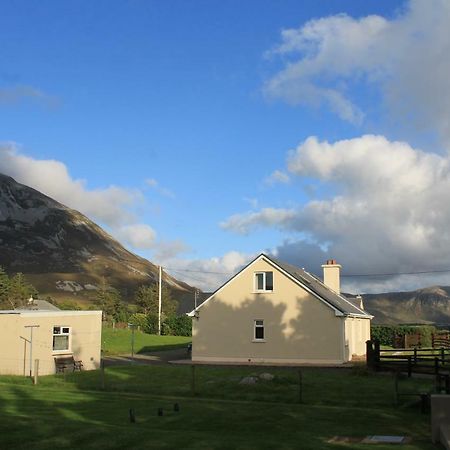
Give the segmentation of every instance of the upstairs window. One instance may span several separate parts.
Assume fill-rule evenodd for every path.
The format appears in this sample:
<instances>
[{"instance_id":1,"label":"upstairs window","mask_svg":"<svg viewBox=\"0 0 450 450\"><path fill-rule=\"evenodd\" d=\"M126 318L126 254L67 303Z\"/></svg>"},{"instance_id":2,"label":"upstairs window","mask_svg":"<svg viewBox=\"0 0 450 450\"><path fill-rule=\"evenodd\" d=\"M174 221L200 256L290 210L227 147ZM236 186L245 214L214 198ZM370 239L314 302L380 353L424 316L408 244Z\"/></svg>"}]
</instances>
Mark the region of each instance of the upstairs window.
<instances>
[{"instance_id":1,"label":"upstairs window","mask_svg":"<svg viewBox=\"0 0 450 450\"><path fill-rule=\"evenodd\" d=\"M260 319L254 321L254 340L264 340L264 320Z\"/></svg>"},{"instance_id":2,"label":"upstairs window","mask_svg":"<svg viewBox=\"0 0 450 450\"><path fill-rule=\"evenodd\" d=\"M70 348L70 327L54 326L53 329L53 351L68 351Z\"/></svg>"},{"instance_id":3,"label":"upstairs window","mask_svg":"<svg viewBox=\"0 0 450 450\"><path fill-rule=\"evenodd\" d=\"M273 291L273 272L259 272L255 273L255 291L262 292Z\"/></svg>"}]
</instances>

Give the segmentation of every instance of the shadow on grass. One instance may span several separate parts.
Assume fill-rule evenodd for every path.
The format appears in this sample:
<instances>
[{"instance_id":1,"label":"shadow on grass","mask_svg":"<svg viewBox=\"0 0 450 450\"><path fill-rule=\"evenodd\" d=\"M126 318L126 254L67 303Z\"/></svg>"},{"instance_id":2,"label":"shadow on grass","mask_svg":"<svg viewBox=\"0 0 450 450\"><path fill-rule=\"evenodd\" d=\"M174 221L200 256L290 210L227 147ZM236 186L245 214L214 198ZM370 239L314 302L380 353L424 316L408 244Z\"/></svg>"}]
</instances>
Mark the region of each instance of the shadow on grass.
<instances>
[{"instance_id":1,"label":"shadow on grass","mask_svg":"<svg viewBox=\"0 0 450 450\"><path fill-rule=\"evenodd\" d=\"M275 448L338 449L342 446L327 441L335 435L362 437L368 434L395 434L412 435L414 442L401 448L405 450L434 448L429 441L427 419L416 410L394 409L389 399L379 399L373 408L374 399L389 392L384 388L389 378L355 376L350 373L336 373L310 369L304 372L305 404L295 404L296 372L279 369L196 367L198 394L195 398L190 396L190 367L152 366L107 367L105 390L101 390L100 371L70 374L66 377L41 377L39 385L5 383L0 386L0 406L1 426L9 432L0 433L0 448L10 449L89 448ZM243 386L238 383L242 376L263 371L274 373L276 378L271 382ZM355 407L359 390L349 398L348 387L361 382L361 389L375 391ZM129 408L135 411L137 423L129 423ZM348 448L365 449L365 445L351 444ZM165 409L163 417L156 416L158 407ZM174 412L173 403L180 404L180 412ZM384 450L392 447L376 446Z\"/></svg>"}]
</instances>

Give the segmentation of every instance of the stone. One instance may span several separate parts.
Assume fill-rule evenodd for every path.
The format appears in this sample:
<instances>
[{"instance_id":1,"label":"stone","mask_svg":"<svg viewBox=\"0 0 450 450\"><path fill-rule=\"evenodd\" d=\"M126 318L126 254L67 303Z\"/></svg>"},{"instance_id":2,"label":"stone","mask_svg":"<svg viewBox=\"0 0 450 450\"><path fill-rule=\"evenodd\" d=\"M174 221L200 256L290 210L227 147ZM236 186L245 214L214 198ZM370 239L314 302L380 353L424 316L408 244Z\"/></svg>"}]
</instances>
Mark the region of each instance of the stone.
<instances>
[{"instance_id":1,"label":"stone","mask_svg":"<svg viewBox=\"0 0 450 450\"><path fill-rule=\"evenodd\" d=\"M248 385L256 384L258 382L258 378L257 377L250 376L242 378L239 384Z\"/></svg>"},{"instance_id":2,"label":"stone","mask_svg":"<svg viewBox=\"0 0 450 450\"><path fill-rule=\"evenodd\" d=\"M274 375L273 375L269 373L263 373L259 375L259 377L260 379L266 381L271 381L275 378Z\"/></svg>"}]
</instances>

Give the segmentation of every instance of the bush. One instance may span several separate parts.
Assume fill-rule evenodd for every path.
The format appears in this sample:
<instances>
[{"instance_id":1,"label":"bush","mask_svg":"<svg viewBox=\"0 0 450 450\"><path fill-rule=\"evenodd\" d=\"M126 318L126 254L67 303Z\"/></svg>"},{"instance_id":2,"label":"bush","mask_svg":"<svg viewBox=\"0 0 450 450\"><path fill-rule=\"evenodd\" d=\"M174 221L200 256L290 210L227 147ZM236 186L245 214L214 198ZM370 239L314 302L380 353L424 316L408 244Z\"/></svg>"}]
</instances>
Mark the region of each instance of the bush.
<instances>
[{"instance_id":1,"label":"bush","mask_svg":"<svg viewBox=\"0 0 450 450\"><path fill-rule=\"evenodd\" d=\"M151 313L146 316L147 317L148 329L147 333L152 334L158 334L158 315L156 314Z\"/></svg>"},{"instance_id":2,"label":"bush","mask_svg":"<svg viewBox=\"0 0 450 450\"><path fill-rule=\"evenodd\" d=\"M166 335L181 336L192 336L192 319L184 314L180 316L172 316L165 319L162 325L162 334Z\"/></svg>"},{"instance_id":3,"label":"bush","mask_svg":"<svg viewBox=\"0 0 450 450\"><path fill-rule=\"evenodd\" d=\"M396 335L415 334L420 334L421 338L421 345L424 347L431 347L432 341L432 335L437 329L433 326L425 325L421 326L407 325L373 325L371 328L371 339L379 341L381 345L392 346L394 345L394 339Z\"/></svg>"},{"instance_id":4,"label":"bush","mask_svg":"<svg viewBox=\"0 0 450 450\"><path fill-rule=\"evenodd\" d=\"M134 313L136 314L132 314L129 318L129 323L130 323L140 328L140 330L146 333L150 333L149 328L149 324L147 316L144 314L138 313Z\"/></svg>"}]
</instances>

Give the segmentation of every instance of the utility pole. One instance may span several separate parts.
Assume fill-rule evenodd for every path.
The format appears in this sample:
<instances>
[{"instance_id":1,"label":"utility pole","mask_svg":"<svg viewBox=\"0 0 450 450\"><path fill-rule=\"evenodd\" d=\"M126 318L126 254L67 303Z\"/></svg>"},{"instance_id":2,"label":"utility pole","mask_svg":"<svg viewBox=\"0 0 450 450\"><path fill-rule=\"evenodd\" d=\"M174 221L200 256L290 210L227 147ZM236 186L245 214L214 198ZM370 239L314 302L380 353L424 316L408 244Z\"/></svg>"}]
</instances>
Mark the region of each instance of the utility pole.
<instances>
[{"instance_id":1,"label":"utility pole","mask_svg":"<svg viewBox=\"0 0 450 450\"><path fill-rule=\"evenodd\" d=\"M33 349L33 330L34 328L38 328L41 326L37 325L28 325L30 326L25 326L25 328L30 328L30 348L29 361L30 377L32 377L32 369L33 365L32 361L33 361L32 357Z\"/></svg>"},{"instance_id":2,"label":"utility pole","mask_svg":"<svg viewBox=\"0 0 450 450\"><path fill-rule=\"evenodd\" d=\"M159 287L158 306L158 335L161 335L161 320L162 300L162 267L160 264L159 269Z\"/></svg>"},{"instance_id":3,"label":"utility pole","mask_svg":"<svg viewBox=\"0 0 450 450\"><path fill-rule=\"evenodd\" d=\"M199 291L196 289L195 288L194 295L194 309L198 308L197 307L197 302Z\"/></svg>"},{"instance_id":4,"label":"utility pole","mask_svg":"<svg viewBox=\"0 0 450 450\"><path fill-rule=\"evenodd\" d=\"M136 325L131 323L128 323L129 329L130 327L132 332L131 337L131 357L134 362L134 349L135 335L135 331Z\"/></svg>"}]
</instances>

